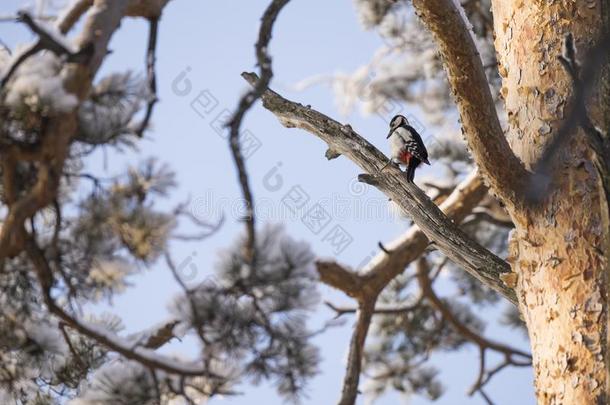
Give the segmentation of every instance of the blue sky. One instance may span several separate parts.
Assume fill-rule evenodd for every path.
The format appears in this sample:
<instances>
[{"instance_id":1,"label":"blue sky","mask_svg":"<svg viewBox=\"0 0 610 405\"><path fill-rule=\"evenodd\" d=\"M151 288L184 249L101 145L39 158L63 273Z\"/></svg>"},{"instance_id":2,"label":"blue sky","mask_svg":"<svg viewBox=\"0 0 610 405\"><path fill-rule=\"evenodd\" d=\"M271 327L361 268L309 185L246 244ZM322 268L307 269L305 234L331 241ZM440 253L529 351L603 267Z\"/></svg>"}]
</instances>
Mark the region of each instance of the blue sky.
<instances>
[{"instance_id":1,"label":"blue sky","mask_svg":"<svg viewBox=\"0 0 610 405\"><path fill-rule=\"evenodd\" d=\"M224 211L226 219L224 226L215 237L198 244L177 244L172 248L177 262L191 262L196 272L193 282L210 276L219 250L229 245L243 227L233 213L239 205L240 193L226 139L215 131L215 119L235 107L246 86L239 73L256 69L253 45L267 0L174 0L167 7L160 25L158 56L158 81L160 102L153 118L153 128L141 144L139 153L120 154L110 150L89 161L89 170L107 177L148 156L155 156L176 170L179 187L165 204L169 206L191 197L194 211L201 213ZM392 240L409 226L409 222L387 215L387 199L376 190L354 183L359 171L348 159L340 158L329 162L324 158L325 144L303 131L284 129L271 114L258 105L248 113L243 128L248 130L259 147L247 162L254 194L268 222L282 222L293 237L307 241L320 257L332 257L355 268L377 250L377 242ZM293 0L283 10L276 25L270 49L275 73L272 86L285 95L349 124L385 152L386 121L377 115L340 117L331 90L322 85L299 92L291 91L291 85L305 78L324 73L350 72L368 61L382 42L374 32L364 32L360 26L351 0ZM96 311L109 310L120 314L129 332L145 328L168 317L167 303L179 290L165 265L160 262L131 279L133 287L113 300L111 305L101 305ZM320 375L311 382L306 404L334 404L340 392L347 347L353 319L349 318L344 327L331 329L316 340L323 358ZM464 351L435 357L434 361L439 368L448 391L435 403L476 405L485 403L478 397L467 397L465 393L477 376L478 352L472 345ZM106 60L101 73L130 70L143 74L147 27L143 21L127 20L111 42L112 53ZM506 370L494 378L487 390L500 405L534 403L530 370ZM328 227L315 235L299 218L282 209L281 199L296 188L309 197L310 204L344 208L333 210ZM254 403L282 404L271 385L264 383L254 387L244 384L239 387L245 395L214 400L219 404L242 405ZM23 27L11 23L1 23L0 39L11 45L32 39ZM338 256L324 235L335 226L340 226L353 240ZM523 347L524 343L519 334L490 326L487 335ZM429 403L425 398L415 397L405 400L392 393L379 400L379 404L408 402L415 405ZM339 293L322 286L323 298L339 304L352 304ZM334 315L321 305L313 316L312 326L321 325ZM0 5L0 14L10 13L27 3L15 0L4 0ZM168 351L192 352L194 346L187 340L181 344L172 344ZM417 111L416 107L403 107L403 112Z\"/></svg>"}]
</instances>

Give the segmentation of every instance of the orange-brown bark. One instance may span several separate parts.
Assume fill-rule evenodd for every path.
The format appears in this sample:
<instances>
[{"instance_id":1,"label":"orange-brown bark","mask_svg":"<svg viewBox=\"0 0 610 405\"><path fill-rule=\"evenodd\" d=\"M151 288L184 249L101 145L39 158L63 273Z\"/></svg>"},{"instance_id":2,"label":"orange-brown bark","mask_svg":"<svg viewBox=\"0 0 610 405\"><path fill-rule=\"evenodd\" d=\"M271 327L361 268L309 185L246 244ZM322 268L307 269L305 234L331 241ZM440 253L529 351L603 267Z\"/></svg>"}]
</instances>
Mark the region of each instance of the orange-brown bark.
<instances>
[{"instance_id":1,"label":"orange-brown bark","mask_svg":"<svg viewBox=\"0 0 610 405\"><path fill-rule=\"evenodd\" d=\"M538 404L607 404L606 357L607 306L606 302L608 207L600 176L592 162L592 152L580 130L571 139L566 150L561 151L553 168L553 191L540 203L515 212L515 207L507 207L513 211L516 228L511 241L513 270L518 276L516 288L521 310L528 326L532 347ZM500 73L503 77L502 91L509 120L508 140L516 154L529 169L533 169L544 150L562 123L572 94L572 82L559 61L565 35L572 33L579 49L584 50L592 46L592 39L599 37L602 25L599 1L553 2L526 0L498 1L493 2L494 25Z\"/></svg>"}]
</instances>

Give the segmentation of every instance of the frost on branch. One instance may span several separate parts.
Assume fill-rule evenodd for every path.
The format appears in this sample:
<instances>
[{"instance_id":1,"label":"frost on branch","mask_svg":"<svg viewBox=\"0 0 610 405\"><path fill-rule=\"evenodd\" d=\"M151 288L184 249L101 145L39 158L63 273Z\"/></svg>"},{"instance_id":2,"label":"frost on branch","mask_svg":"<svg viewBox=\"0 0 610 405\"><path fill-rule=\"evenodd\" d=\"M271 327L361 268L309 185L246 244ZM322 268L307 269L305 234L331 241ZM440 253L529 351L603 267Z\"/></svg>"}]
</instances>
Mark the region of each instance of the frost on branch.
<instances>
[{"instance_id":1,"label":"frost on branch","mask_svg":"<svg viewBox=\"0 0 610 405\"><path fill-rule=\"evenodd\" d=\"M307 379L317 372L318 351L309 341L312 334L306 327L306 314L317 300L313 256L308 246L293 240L279 227L267 227L257 238L257 252L254 267L250 268L244 259L242 250L243 240L239 240L232 249L225 252L217 267L217 278L204 282L175 300L171 311L185 322L185 326L193 329L202 342L204 354L221 362L237 361L245 374L255 382L263 378L274 378L279 393L291 397L302 393Z\"/></svg>"},{"instance_id":2,"label":"frost on branch","mask_svg":"<svg viewBox=\"0 0 610 405\"><path fill-rule=\"evenodd\" d=\"M371 28L379 24L397 1L395 0L355 0L356 7L362 24L365 28Z\"/></svg>"},{"instance_id":3,"label":"frost on branch","mask_svg":"<svg viewBox=\"0 0 610 405\"><path fill-rule=\"evenodd\" d=\"M68 405L111 405L127 403L141 405L172 404L189 403L182 400L185 393L192 403L205 403L212 395L228 391L230 386L202 377L183 378L149 370L136 362L119 360L104 365L92 375L91 381L83 386L81 395L68 403Z\"/></svg>"},{"instance_id":4,"label":"frost on branch","mask_svg":"<svg viewBox=\"0 0 610 405\"><path fill-rule=\"evenodd\" d=\"M175 185L173 174L166 166L158 164L154 159L149 159L138 166L129 168L124 175L106 181L94 180L92 192L76 203L70 205L78 215L66 216L61 232L57 234L54 228L56 213L50 210L48 219L37 221L42 244L50 258L55 259L60 270L62 285L73 296L94 300L111 297L113 293L123 291L128 283L127 279L142 265L152 264L166 248L177 223L177 215L172 212L164 212L156 208L154 202L168 193ZM66 187L77 187L73 179L78 178L75 174L67 177ZM90 180L84 177L81 182Z\"/></svg>"},{"instance_id":5,"label":"frost on branch","mask_svg":"<svg viewBox=\"0 0 610 405\"><path fill-rule=\"evenodd\" d=\"M144 81L134 76L131 72L111 74L98 82L92 90L88 99L83 102L79 110L79 133L76 140L87 144L96 145L109 143L114 144L125 143L130 146L133 140L129 138L134 135L134 117L140 111L146 100L147 92Z\"/></svg>"},{"instance_id":6,"label":"frost on branch","mask_svg":"<svg viewBox=\"0 0 610 405\"><path fill-rule=\"evenodd\" d=\"M0 397L4 403L43 404L57 404L57 392L68 394L74 391L90 371L100 366L106 357L106 352L89 340L74 333L48 314L37 301L38 292L25 272L24 262L19 265L14 262L6 269L10 272L0 275L0 287L4 293L0 297ZM109 319L100 319L88 318L89 322L112 331L116 325Z\"/></svg>"},{"instance_id":7,"label":"frost on branch","mask_svg":"<svg viewBox=\"0 0 610 405\"><path fill-rule=\"evenodd\" d=\"M16 73L9 83L5 98L6 105L19 111L25 110L31 112L47 115L70 111L76 107L78 103L77 97L65 91L63 83L63 77L59 74L62 67L62 61L52 53L48 52L34 55L27 59L18 69Z\"/></svg>"},{"instance_id":8,"label":"frost on branch","mask_svg":"<svg viewBox=\"0 0 610 405\"><path fill-rule=\"evenodd\" d=\"M355 1L356 7L367 29L374 25L385 44L379 49L370 63L361 67L350 73L339 73L331 77L332 86L342 111L347 114L359 106L364 114L393 114L399 111L405 113L404 109L400 104L404 103L410 109L417 106L424 114L417 112L416 116L424 125L445 126L451 125L451 131L455 133L457 113L439 54L432 36L422 25L408 2L396 1ZM493 28L489 1L475 2L469 1L459 8L472 30L474 40L481 55L495 99L499 102L499 91L501 86L493 44ZM445 127L441 137L447 132ZM387 120L392 118L383 116Z\"/></svg>"},{"instance_id":9,"label":"frost on branch","mask_svg":"<svg viewBox=\"0 0 610 405\"><path fill-rule=\"evenodd\" d=\"M90 246L97 246L99 251L106 254L98 259L107 261L114 259L114 253L121 249L127 250L130 255L139 260L150 263L156 259L164 249L167 240L170 232L176 225L172 215L155 210L152 204L152 196L165 194L169 187L174 186L173 175L165 166L157 168L154 160L149 160L139 169L130 169L125 182L116 182L108 189L103 192L94 193L81 203L84 215L76 222L75 233L81 233L88 236L82 240ZM100 262L94 264L99 268ZM86 251L86 246L81 247Z\"/></svg>"}]
</instances>

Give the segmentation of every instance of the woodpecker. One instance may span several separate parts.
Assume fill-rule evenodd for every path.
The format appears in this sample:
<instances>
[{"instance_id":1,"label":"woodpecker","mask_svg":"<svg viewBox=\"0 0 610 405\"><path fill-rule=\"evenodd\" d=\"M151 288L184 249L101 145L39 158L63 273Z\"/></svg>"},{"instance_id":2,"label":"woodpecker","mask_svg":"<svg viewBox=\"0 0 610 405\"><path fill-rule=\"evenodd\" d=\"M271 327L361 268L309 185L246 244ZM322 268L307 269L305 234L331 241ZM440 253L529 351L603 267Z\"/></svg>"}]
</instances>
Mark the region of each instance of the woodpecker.
<instances>
[{"instance_id":1,"label":"woodpecker","mask_svg":"<svg viewBox=\"0 0 610 405\"><path fill-rule=\"evenodd\" d=\"M419 134L409 123L406 117L402 115L395 115L390 122L390 130L386 139L390 138L391 153L391 157L389 161L381 170L385 169L389 163L399 164L407 166L407 178L409 182L413 182L414 178L415 170L422 162L430 165L428 158L428 153Z\"/></svg>"}]
</instances>

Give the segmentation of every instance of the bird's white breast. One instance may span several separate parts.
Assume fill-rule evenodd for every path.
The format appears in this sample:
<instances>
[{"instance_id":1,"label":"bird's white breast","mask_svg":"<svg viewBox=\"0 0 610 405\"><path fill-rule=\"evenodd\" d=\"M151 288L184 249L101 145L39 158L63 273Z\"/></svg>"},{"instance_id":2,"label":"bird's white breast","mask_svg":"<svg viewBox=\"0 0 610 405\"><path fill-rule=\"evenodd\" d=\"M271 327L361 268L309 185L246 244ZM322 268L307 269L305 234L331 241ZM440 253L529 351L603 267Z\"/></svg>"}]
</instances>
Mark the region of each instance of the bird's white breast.
<instances>
[{"instance_id":1,"label":"bird's white breast","mask_svg":"<svg viewBox=\"0 0 610 405\"><path fill-rule=\"evenodd\" d=\"M398 128L394 130L390 138L390 142L391 154L392 158L396 159L399 157L400 153L406 144L405 139L409 139L411 136L407 130L403 128Z\"/></svg>"}]
</instances>

